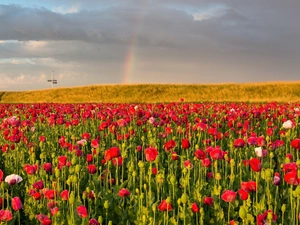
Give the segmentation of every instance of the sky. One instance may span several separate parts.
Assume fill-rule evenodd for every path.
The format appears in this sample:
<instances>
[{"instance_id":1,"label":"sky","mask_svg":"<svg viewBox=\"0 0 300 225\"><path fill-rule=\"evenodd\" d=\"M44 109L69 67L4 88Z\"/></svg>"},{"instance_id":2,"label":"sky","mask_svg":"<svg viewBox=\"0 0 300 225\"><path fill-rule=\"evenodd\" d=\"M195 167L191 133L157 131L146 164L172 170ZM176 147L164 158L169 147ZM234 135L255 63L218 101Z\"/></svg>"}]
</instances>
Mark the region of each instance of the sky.
<instances>
[{"instance_id":1,"label":"sky","mask_svg":"<svg viewBox=\"0 0 300 225\"><path fill-rule=\"evenodd\" d=\"M300 4L300 0L253 0L249 1L231 0L89 0L0 0L0 91L37 90L51 88L51 83L47 81L54 76L58 83L53 87L66 87L105 84L177 83L186 84L230 83L276 81L289 81L300 80Z\"/></svg>"}]
</instances>

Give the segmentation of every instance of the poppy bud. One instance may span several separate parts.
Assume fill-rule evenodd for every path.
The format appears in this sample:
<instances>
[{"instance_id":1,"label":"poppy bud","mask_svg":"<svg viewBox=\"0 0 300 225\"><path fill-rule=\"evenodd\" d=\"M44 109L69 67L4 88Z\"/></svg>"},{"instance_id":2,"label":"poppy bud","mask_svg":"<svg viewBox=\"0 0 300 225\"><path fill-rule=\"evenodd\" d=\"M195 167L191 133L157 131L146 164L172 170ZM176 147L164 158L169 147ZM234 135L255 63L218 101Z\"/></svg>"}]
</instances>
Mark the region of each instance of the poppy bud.
<instances>
[{"instance_id":1,"label":"poppy bud","mask_svg":"<svg viewBox=\"0 0 300 225\"><path fill-rule=\"evenodd\" d=\"M109 203L107 199L104 203L104 208L107 209L109 208Z\"/></svg>"},{"instance_id":2,"label":"poppy bud","mask_svg":"<svg viewBox=\"0 0 300 225\"><path fill-rule=\"evenodd\" d=\"M188 196L184 193L185 194L182 194L181 198L181 202L184 204L186 204L188 200Z\"/></svg>"},{"instance_id":3,"label":"poppy bud","mask_svg":"<svg viewBox=\"0 0 300 225\"><path fill-rule=\"evenodd\" d=\"M60 176L61 174L59 169L58 168L55 172L55 174L56 178L60 178Z\"/></svg>"},{"instance_id":4,"label":"poppy bud","mask_svg":"<svg viewBox=\"0 0 300 225\"><path fill-rule=\"evenodd\" d=\"M241 217L243 221L244 220L247 218L247 213L244 207L242 207L244 206L240 207L239 212L240 219Z\"/></svg>"},{"instance_id":5,"label":"poppy bud","mask_svg":"<svg viewBox=\"0 0 300 225\"><path fill-rule=\"evenodd\" d=\"M170 180L171 184L174 184L176 180L175 176L171 176Z\"/></svg>"},{"instance_id":6,"label":"poppy bud","mask_svg":"<svg viewBox=\"0 0 300 225\"><path fill-rule=\"evenodd\" d=\"M75 167L75 172L78 173L80 172L81 168L80 164L77 164Z\"/></svg>"},{"instance_id":7,"label":"poppy bud","mask_svg":"<svg viewBox=\"0 0 300 225\"><path fill-rule=\"evenodd\" d=\"M271 221L272 221L273 217L273 213L272 212L268 212L267 217L268 220Z\"/></svg>"},{"instance_id":8,"label":"poppy bud","mask_svg":"<svg viewBox=\"0 0 300 225\"><path fill-rule=\"evenodd\" d=\"M268 170L265 170L265 177L266 179L270 179L272 177L272 173L270 169L266 169Z\"/></svg>"},{"instance_id":9,"label":"poppy bud","mask_svg":"<svg viewBox=\"0 0 300 225\"><path fill-rule=\"evenodd\" d=\"M101 216L98 217L98 221L101 225L103 222L103 217Z\"/></svg>"},{"instance_id":10,"label":"poppy bud","mask_svg":"<svg viewBox=\"0 0 300 225\"><path fill-rule=\"evenodd\" d=\"M75 202L75 195L73 191L72 191L69 198L69 202L72 206Z\"/></svg>"},{"instance_id":11,"label":"poppy bud","mask_svg":"<svg viewBox=\"0 0 300 225\"><path fill-rule=\"evenodd\" d=\"M286 210L286 204L283 204L281 208L282 213L284 213Z\"/></svg>"},{"instance_id":12,"label":"poppy bud","mask_svg":"<svg viewBox=\"0 0 300 225\"><path fill-rule=\"evenodd\" d=\"M144 168L144 163L141 161L139 161L138 165L140 168Z\"/></svg>"}]
</instances>

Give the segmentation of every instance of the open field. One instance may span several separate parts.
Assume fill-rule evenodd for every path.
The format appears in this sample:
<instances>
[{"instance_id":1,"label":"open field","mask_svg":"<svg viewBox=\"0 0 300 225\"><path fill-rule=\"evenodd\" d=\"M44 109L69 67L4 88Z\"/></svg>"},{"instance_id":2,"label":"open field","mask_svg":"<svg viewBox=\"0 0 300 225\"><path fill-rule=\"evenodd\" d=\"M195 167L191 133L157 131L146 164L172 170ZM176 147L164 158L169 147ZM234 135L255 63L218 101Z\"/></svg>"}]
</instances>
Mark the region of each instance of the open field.
<instances>
[{"instance_id":1,"label":"open field","mask_svg":"<svg viewBox=\"0 0 300 225\"><path fill-rule=\"evenodd\" d=\"M178 103L138 104L94 103L88 104L0 104L0 224L11 225L123 225L140 224L159 225L276 225L300 225L300 127L299 123L300 111L300 103Z\"/></svg>"},{"instance_id":2,"label":"open field","mask_svg":"<svg viewBox=\"0 0 300 225\"><path fill-rule=\"evenodd\" d=\"M0 92L0 103L14 103L53 102L68 103L91 102L112 102L119 103L142 102L169 102L178 101L181 97L187 102L201 102L212 101L221 102L225 101L230 102L270 102L274 101L281 102L295 102L300 100L300 81L294 82L275 82L257 83L235 84L214 84L206 85L188 84L184 85L176 84L147 84L125 85L98 85L78 87L68 88L58 88L34 91L12 92Z\"/></svg>"}]
</instances>

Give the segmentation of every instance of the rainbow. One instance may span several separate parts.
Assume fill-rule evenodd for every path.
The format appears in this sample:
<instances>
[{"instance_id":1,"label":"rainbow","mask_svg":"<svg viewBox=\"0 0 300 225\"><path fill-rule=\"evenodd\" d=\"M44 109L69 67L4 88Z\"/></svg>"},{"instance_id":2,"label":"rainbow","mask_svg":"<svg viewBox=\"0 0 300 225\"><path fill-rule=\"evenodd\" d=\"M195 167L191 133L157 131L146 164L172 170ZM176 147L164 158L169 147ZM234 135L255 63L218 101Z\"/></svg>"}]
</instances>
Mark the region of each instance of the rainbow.
<instances>
[{"instance_id":1,"label":"rainbow","mask_svg":"<svg viewBox=\"0 0 300 225\"><path fill-rule=\"evenodd\" d=\"M144 16L145 12L145 8L147 7L148 0L144 0L143 4L141 6L141 11L137 14L136 21L135 25L133 29L133 33L125 59L124 63L124 67L122 77L122 83L125 84L132 83L136 64L136 51L137 41L137 37L139 33Z\"/></svg>"}]
</instances>

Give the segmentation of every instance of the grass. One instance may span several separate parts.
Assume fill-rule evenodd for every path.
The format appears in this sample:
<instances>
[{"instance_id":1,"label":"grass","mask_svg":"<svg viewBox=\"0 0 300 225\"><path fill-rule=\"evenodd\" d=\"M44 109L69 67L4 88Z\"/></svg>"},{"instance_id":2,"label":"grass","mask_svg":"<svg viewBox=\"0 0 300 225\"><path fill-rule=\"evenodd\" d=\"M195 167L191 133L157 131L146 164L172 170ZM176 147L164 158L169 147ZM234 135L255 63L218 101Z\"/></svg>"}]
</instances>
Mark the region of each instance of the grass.
<instances>
[{"instance_id":1,"label":"grass","mask_svg":"<svg viewBox=\"0 0 300 225\"><path fill-rule=\"evenodd\" d=\"M152 103L159 102L170 102L179 101L180 98L184 98L186 102L203 102L207 101L224 102L271 102L275 101L280 102L296 102L300 100L300 81L292 82L272 82L239 84L235 83L229 84L179 84L145 84L123 85L97 85L80 87L64 88L60 88L32 91L10 92L0 92L0 103L36 103L49 102L70 103L93 102L106 102L123 103L146 102Z\"/></svg>"}]
</instances>

